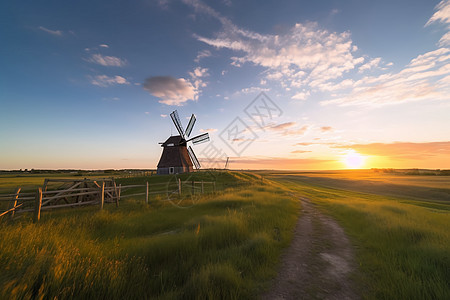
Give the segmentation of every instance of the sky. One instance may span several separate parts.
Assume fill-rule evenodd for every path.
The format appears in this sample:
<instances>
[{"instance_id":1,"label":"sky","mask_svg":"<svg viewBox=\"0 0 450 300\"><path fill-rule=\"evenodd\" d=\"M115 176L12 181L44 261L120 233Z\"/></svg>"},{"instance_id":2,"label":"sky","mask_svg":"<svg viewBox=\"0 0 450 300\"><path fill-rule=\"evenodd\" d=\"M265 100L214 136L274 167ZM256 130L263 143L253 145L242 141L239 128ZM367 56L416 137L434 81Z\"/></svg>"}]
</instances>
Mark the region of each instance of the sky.
<instances>
[{"instance_id":1,"label":"sky","mask_svg":"<svg viewBox=\"0 0 450 300\"><path fill-rule=\"evenodd\" d=\"M194 0L82 1L1 1L0 9L0 169L92 169L155 168L162 153L160 142L177 133L170 117L172 111L177 110L184 127L193 113L197 119L192 136L209 131L210 142L192 146L202 166L224 168L227 156L231 169L288 169L309 170L363 168L450 168L450 1L410 0L237 1L233 0L200 1Z\"/></svg>"}]
</instances>

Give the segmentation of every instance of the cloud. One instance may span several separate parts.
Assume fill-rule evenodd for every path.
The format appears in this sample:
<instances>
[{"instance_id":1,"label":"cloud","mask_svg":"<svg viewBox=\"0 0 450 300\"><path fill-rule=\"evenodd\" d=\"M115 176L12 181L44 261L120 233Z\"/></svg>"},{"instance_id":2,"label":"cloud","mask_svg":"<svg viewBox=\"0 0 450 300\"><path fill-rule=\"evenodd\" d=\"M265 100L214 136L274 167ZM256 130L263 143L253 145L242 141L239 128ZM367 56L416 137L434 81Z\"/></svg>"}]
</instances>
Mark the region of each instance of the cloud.
<instances>
[{"instance_id":1,"label":"cloud","mask_svg":"<svg viewBox=\"0 0 450 300\"><path fill-rule=\"evenodd\" d=\"M270 124L264 127L264 129L278 133L284 136L291 136L304 135L307 131L309 129L309 125L305 125L299 128L297 122L284 122L286 123L277 124L279 125Z\"/></svg>"},{"instance_id":2,"label":"cloud","mask_svg":"<svg viewBox=\"0 0 450 300\"><path fill-rule=\"evenodd\" d=\"M435 22L440 22L446 24L450 23L450 0L442 0L436 7L437 10L424 26L428 26L431 24Z\"/></svg>"},{"instance_id":3,"label":"cloud","mask_svg":"<svg viewBox=\"0 0 450 300\"><path fill-rule=\"evenodd\" d=\"M322 105L335 104L343 106L350 105L355 105L378 106L424 100L450 100L450 86L443 81L440 85L438 81L450 74L450 49L446 48L440 48L418 56L410 61L410 63L397 73L385 73L378 76L366 76L358 80L349 82L345 86L342 81L341 85L336 85L334 90L337 96L333 99L321 102Z\"/></svg>"},{"instance_id":4,"label":"cloud","mask_svg":"<svg viewBox=\"0 0 450 300\"><path fill-rule=\"evenodd\" d=\"M165 114L162 114L160 116L163 118L165 118L169 115Z\"/></svg>"},{"instance_id":5,"label":"cloud","mask_svg":"<svg viewBox=\"0 0 450 300\"><path fill-rule=\"evenodd\" d=\"M306 153L311 152L313 151L303 150L293 150L295 151L291 151L291 153L298 154Z\"/></svg>"},{"instance_id":6,"label":"cloud","mask_svg":"<svg viewBox=\"0 0 450 300\"><path fill-rule=\"evenodd\" d=\"M450 46L450 0L443 0L435 7L436 11L433 15L428 21L425 25L425 26L429 26L433 23L441 23L446 25L447 32L445 33L439 41L439 45L442 46Z\"/></svg>"},{"instance_id":7,"label":"cloud","mask_svg":"<svg viewBox=\"0 0 450 300\"><path fill-rule=\"evenodd\" d=\"M242 89L235 94L238 94L240 93L247 94L257 93L270 91L270 89L268 88L264 88L253 86L254 87L244 88Z\"/></svg>"},{"instance_id":8,"label":"cloud","mask_svg":"<svg viewBox=\"0 0 450 300\"><path fill-rule=\"evenodd\" d=\"M359 72L361 73L367 70L369 70L378 67L381 61L381 58L379 57L377 58L375 58L359 67Z\"/></svg>"},{"instance_id":9,"label":"cloud","mask_svg":"<svg viewBox=\"0 0 450 300\"><path fill-rule=\"evenodd\" d=\"M308 91L306 92L300 92L291 97L291 99L300 100L306 100L309 95L310 97L310 92Z\"/></svg>"},{"instance_id":10,"label":"cloud","mask_svg":"<svg viewBox=\"0 0 450 300\"><path fill-rule=\"evenodd\" d=\"M167 10L169 6L169 0L157 0L158 6L163 9Z\"/></svg>"},{"instance_id":11,"label":"cloud","mask_svg":"<svg viewBox=\"0 0 450 300\"><path fill-rule=\"evenodd\" d=\"M293 87L313 87L328 80L338 78L353 69L364 61L364 57L357 57L353 54L357 48L353 45L349 32L337 33L328 31L319 27L317 23L296 24L285 34L281 35L261 34L237 27L232 22L210 7L199 1L193 0L184 0L185 3L193 7L197 12L206 14L218 20L222 25L222 30L213 37L206 37L194 33L195 39L218 49L228 49L235 52L235 56L231 57L231 64L238 67L248 63L253 65L266 67L266 80L280 80L283 85Z\"/></svg>"},{"instance_id":12,"label":"cloud","mask_svg":"<svg viewBox=\"0 0 450 300\"><path fill-rule=\"evenodd\" d=\"M127 79L121 76L116 76L110 77L106 75L96 75L98 76L91 77L91 84L96 85L101 87L105 87L114 85L118 84L122 85L126 85L130 84L127 80Z\"/></svg>"},{"instance_id":13,"label":"cloud","mask_svg":"<svg viewBox=\"0 0 450 300\"><path fill-rule=\"evenodd\" d=\"M305 100L312 92L330 92L331 96L320 104L379 106L417 101L450 100L450 87L439 80L450 74L450 55L447 48L442 48L420 55L398 72L386 72L380 75L370 76L363 76L364 72L377 68L385 71L393 63L384 63L380 57L370 59L358 54L358 47L354 45L349 32L333 32L322 28L314 22L296 24L282 34L262 34L241 28L212 8L198 0L182 0L187 4L194 8L197 13L205 14L219 21L222 27L214 36L193 35L197 40L217 49L226 49L232 51L231 64L238 67L248 64L264 68L264 80L278 83L287 90L293 90L292 99ZM436 22L450 24L450 0L439 2L434 13L426 25ZM450 45L450 33L447 32L441 39L440 45ZM358 71L353 80L345 77L355 74L355 70ZM422 65L413 65L416 59Z\"/></svg>"},{"instance_id":14,"label":"cloud","mask_svg":"<svg viewBox=\"0 0 450 300\"><path fill-rule=\"evenodd\" d=\"M328 132L333 130L334 129L330 126L324 126L320 127L320 130L323 132Z\"/></svg>"},{"instance_id":15,"label":"cloud","mask_svg":"<svg viewBox=\"0 0 450 300\"><path fill-rule=\"evenodd\" d=\"M100 44L99 47L105 48L109 48L109 45L105 44Z\"/></svg>"},{"instance_id":16,"label":"cloud","mask_svg":"<svg viewBox=\"0 0 450 300\"><path fill-rule=\"evenodd\" d=\"M188 81L183 78L175 78L168 76L156 76L154 77L147 78L143 84L144 89L154 96L160 98L159 102L167 105L172 105L181 106L186 102L190 100L197 100L198 93L193 85Z\"/></svg>"},{"instance_id":17,"label":"cloud","mask_svg":"<svg viewBox=\"0 0 450 300\"><path fill-rule=\"evenodd\" d=\"M196 67L192 72L188 72L191 78L192 85L194 86L196 92L196 96L197 96L201 93L201 89L207 86L207 82L204 81L204 78L209 76L208 70L209 69L200 67Z\"/></svg>"},{"instance_id":18,"label":"cloud","mask_svg":"<svg viewBox=\"0 0 450 300\"><path fill-rule=\"evenodd\" d=\"M202 58L204 58L212 56L212 53L208 50L203 50L199 52L198 53L198 54L196 58L193 60L197 63L199 63Z\"/></svg>"},{"instance_id":19,"label":"cloud","mask_svg":"<svg viewBox=\"0 0 450 300\"><path fill-rule=\"evenodd\" d=\"M450 46L450 31L448 32L442 36L440 40L439 41L439 45L442 46Z\"/></svg>"},{"instance_id":20,"label":"cloud","mask_svg":"<svg viewBox=\"0 0 450 300\"><path fill-rule=\"evenodd\" d=\"M117 57L111 56L104 56L100 54L92 54L90 58L87 59L89 62L98 64L104 66L112 66L121 67L126 65L127 64L126 60L123 60Z\"/></svg>"},{"instance_id":21,"label":"cloud","mask_svg":"<svg viewBox=\"0 0 450 300\"><path fill-rule=\"evenodd\" d=\"M53 30L46 28L42 26L40 26L37 28L45 32L55 36L61 36L59 37L63 36L63 32L60 30Z\"/></svg>"},{"instance_id":22,"label":"cloud","mask_svg":"<svg viewBox=\"0 0 450 300\"><path fill-rule=\"evenodd\" d=\"M215 128L208 128L206 129L200 129L200 132L204 133L208 132L209 133L217 132L219 130Z\"/></svg>"},{"instance_id":23,"label":"cloud","mask_svg":"<svg viewBox=\"0 0 450 300\"><path fill-rule=\"evenodd\" d=\"M364 155L384 156L399 159L414 159L418 160L433 156L443 155L449 157L450 153L450 141L446 141L444 142L429 142L421 143L405 142L383 143L360 144L346 145L336 145L332 148L337 148L352 149Z\"/></svg>"},{"instance_id":24,"label":"cloud","mask_svg":"<svg viewBox=\"0 0 450 300\"><path fill-rule=\"evenodd\" d=\"M294 144L294 146L298 146L296 145L303 146L307 146L316 144L317 143L302 142Z\"/></svg>"},{"instance_id":25,"label":"cloud","mask_svg":"<svg viewBox=\"0 0 450 300\"><path fill-rule=\"evenodd\" d=\"M196 67L193 72L189 72L192 78L197 78L209 76L208 72L207 74L208 69L206 68Z\"/></svg>"},{"instance_id":26,"label":"cloud","mask_svg":"<svg viewBox=\"0 0 450 300\"><path fill-rule=\"evenodd\" d=\"M287 122L285 123L281 123L281 124L268 127L268 129L275 130L275 131L284 130L288 128L290 128L296 125L298 123L294 122Z\"/></svg>"}]
</instances>

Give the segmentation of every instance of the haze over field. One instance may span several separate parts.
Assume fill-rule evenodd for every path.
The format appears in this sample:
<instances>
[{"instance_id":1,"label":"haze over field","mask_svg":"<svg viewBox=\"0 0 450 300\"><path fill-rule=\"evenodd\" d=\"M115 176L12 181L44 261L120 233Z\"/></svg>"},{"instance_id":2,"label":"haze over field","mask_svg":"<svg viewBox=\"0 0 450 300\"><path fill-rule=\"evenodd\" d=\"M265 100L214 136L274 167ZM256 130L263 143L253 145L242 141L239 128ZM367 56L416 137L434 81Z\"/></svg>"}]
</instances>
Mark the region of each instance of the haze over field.
<instances>
[{"instance_id":1,"label":"haze over field","mask_svg":"<svg viewBox=\"0 0 450 300\"><path fill-rule=\"evenodd\" d=\"M118 1L28 2L2 1L0 8L2 45L0 49L0 169L40 168L57 169L155 168L163 150L158 144L176 132L168 114L177 108L185 127L191 113L195 113L198 120L192 135L209 132L212 141L195 147L195 151L206 167L212 158L223 168L226 157L230 156L230 168L299 169L382 168L450 168L450 1L318 1L244 1L157 0L129 2ZM260 115L255 117L253 100L263 91L272 109L259 105ZM211 155L213 147L220 152Z\"/></svg>"}]
</instances>

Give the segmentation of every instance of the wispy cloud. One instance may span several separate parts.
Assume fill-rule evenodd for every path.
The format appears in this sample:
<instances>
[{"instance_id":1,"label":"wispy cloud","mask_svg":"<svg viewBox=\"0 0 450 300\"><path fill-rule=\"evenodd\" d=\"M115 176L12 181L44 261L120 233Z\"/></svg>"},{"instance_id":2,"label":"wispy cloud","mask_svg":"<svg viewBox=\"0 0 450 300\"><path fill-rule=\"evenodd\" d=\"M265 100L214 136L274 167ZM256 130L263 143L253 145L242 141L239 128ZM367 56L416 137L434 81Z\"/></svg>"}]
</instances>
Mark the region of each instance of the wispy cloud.
<instances>
[{"instance_id":1,"label":"wispy cloud","mask_svg":"<svg viewBox=\"0 0 450 300\"><path fill-rule=\"evenodd\" d=\"M450 73L448 48L441 48L419 56L398 72L385 72L381 75L365 76L366 72L375 69L386 71L393 63L386 63L379 57L370 59L358 54L358 47L353 43L350 32L331 32L313 22L296 24L284 34L262 34L241 28L212 8L198 0L182 0L187 4L194 8L197 13L205 14L218 20L222 26L221 30L211 37L194 34L196 39L217 49L227 49L232 51L231 64L238 67L248 64L265 68L263 80L278 83L287 91L293 91L292 99L303 100L315 92L331 92L329 100L321 101L322 105L330 104L345 105L363 105L378 106L416 101L450 99L450 87L441 80ZM436 7L436 11L426 25L437 22L450 24L450 0L444 0ZM447 32L441 40L441 45L450 38ZM355 76L352 80L348 76Z\"/></svg>"},{"instance_id":2,"label":"wispy cloud","mask_svg":"<svg viewBox=\"0 0 450 300\"><path fill-rule=\"evenodd\" d=\"M301 154L311 152L313 151L303 150L293 150L295 151L291 151L291 153L296 154Z\"/></svg>"},{"instance_id":3,"label":"wispy cloud","mask_svg":"<svg viewBox=\"0 0 450 300\"><path fill-rule=\"evenodd\" d=\"M218 129L214 128L209 128L205 129L200 129L200 132L204 133L208 132L209 133L213 133L218 131Z\"/></svg>"},{"instance_id":4,"label":"wispy cloud","mask_svg":"<svg viewBox=\"0 0 450 300\"><path fill-rule=\"evenodd\" d=\"M264 130L266 130L274 132L279 134L283 136L298 136L303 135L307 132L310 127L311 126L307 125L299 126L297 122L284 122L286 123L275 124L277 125L271 124L270 124L264 127Z\"/></svg>"},{"instance_id":5,"label":"wispy cloud","mask_svg":"<svg viewBox=\"0 0 450 300\"><path fill-rule=\"evenodd\" d=\"M111 56L104 56L100 54L92 54L90 58L87 59L87 61L104 66L110 66L121 67L126 65L127 64L126 60L121 59L117 57Z\"/></svg>"},{"instance_id":6,"label":"wispy cloud","mask_svg":"<svg viewBox=\"0 0 450 300\"><path fill-rule=\"evenodd\" d=\"M100 44L99 47L104 48L109 48L109 45L105 44Z\"/></svg>"},{"instance_id":7,"label":"wispy cloud","mask_svg":"<svg viewBox=\"0 0 450 300\"><path fill-rule=\"evenodd\" d=\"M63 36L63 31L59 30L52 30L42 26L40 26L37 28L47 33L55 36L59 36L59 37Z\"/></svg>"},{"instance_id":8,"label":"wispy cloud","mask_svg":"<svg viewBox=\"0 0 450 300\"><path fill-rule=\"evenodd\" d=\"M127 79L121 76L112 76L112 77L105 75L96 75L98 76L90 77L91 81L91 84L102 87L105 87L119 84L120 85L127 85L131 84L127 81Z\"/></svg>"},{"instance_id":9,"label":"wispy cloud","mask_svg":"<svg viewBox=\"0 0 450 300\"><path fill-rule=\"evenodd\" d=\"M348 85L339 87L339 89L344 89L343 93L339 94L335 99L324 101L320 104L327 105L327 104L350 105L364 105L377 106L423 100L450 100L450 87L444 81L439 84L439 80L444 78L450 74L450 49L446 48L440 48L420 55L413 59L407 66L397 73L387 73L377 76L367 76ZM350 87L350 91L345 90Z\"/></svg>"},{"instance_id":10,"label":"wispy cloud","mask_svg":"<svg viewBox=\"0 0 450 300\"><path fill-rule=\"evenodd\" d=\"M207 50L203 50L199 52L198 53L198 54L196 58L193 60L197 63L199 63L201 59L212 56L212 55L211 51Z\"/></svg>"},{"instance_id":11,"label":"wispy cloud","mask_svg":"<svg viewBox=\"0 0 450 300\"><path fill-rule=\"evenodd\" d=\"M425 26L429 26L433 23L441 23L446 25L447 32L443 35L439 41L439 45L442 46L450 46L450 0L442 0L436 7L436 11L433 15L428 21L425 25Z\"/></svg>"},{"instance_id":12,"label":"wispy cloud","mask_svg":"<svg viewBox=\"0 0 450 300\"><path fill-rule=\"evenodd\" d=\"M206 83L205 78L209 76L208 69L209 68L196 67L192 72L188 72L191 78L190 82L194 87L196 95L195 101L201 93L203 88L207 86L207 81Z\"/></svg>"},{"instance_id":13,"label":"wispy cloud","mask_svg":"<svg viewBox=\"0 0 450 300\"><path fill-rule=\"evenodd\" d=\"M361 73L367 70L369 70L378 67L381 61L381 58L379 57L377 58L375 58L359 67L359 72Z\"/></svg>"},{"instance_id":14,"label":"wispy cloud","mask_svg":"<svg viewBox=\"0 0 450 300\"><path fill-rule=\"evenodd\" d=\"M324 126L320 127L320 130L323 132L328 132L333 131L333 128L330 126Z\"/></svg>"},{"instance_id":15,"label":"wispy cloud","mask_svg":"<svg viewBox=\"0 0 450 300\"><path fill-rule=\"evenodd\" d=\"M198 94L194 86L187 80L183 78L175 78L168 76L157 76L153 77L147 78L143 84L143 88L151 94L156 97L160 99L159 102L168 105L182 106L186 102L190 100L196 100Z\"/></svg>"},{"instance_id":16,"label":"wispy cloud","mask_svg":"<svg viewBox=\"0 0 450 300\"><path fill-rule=\"evenodd\" d=\"M231 57L232 64L238 67L248 63L267 68L266 80L279 80L285 87L314 87L329 80L341 77L345 73L353 69L359 64L363 63L364 58L353 55L357 49L353 44L349 32L337 33L328 31L319 27L317 23L296 24L284 35L261 34L237 27L230 20L202 2L194 0L184 0L184 2L192 6L197 12L206 14L215 18L222 24L222 30L213 38L198 35L194 35L198 40L218 49L224 48L236 51L236 56Z\"/></svg>"}]
</instances>

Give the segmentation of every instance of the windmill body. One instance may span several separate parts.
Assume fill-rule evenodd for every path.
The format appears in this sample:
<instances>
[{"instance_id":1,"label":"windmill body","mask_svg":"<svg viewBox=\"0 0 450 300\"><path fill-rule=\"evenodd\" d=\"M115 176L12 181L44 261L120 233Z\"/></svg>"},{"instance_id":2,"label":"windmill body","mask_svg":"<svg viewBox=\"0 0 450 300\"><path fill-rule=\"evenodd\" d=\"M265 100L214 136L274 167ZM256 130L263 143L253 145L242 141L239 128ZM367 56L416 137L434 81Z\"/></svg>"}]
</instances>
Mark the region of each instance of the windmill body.
<instances>
[{"instance_id":1,"label":"windmill body","mask_svg":"<svg viewBox=\"0 0 450 300\"><path fill-rule=\"evenodd\" d=\"M193 165L188 153L186 142L181 136L171 136L162 144L163 152L160 160L157 167L157 174L163 175L164 174L176 174L188 172L193 172Z\"/></svg>"},{"instance_id":2,"label":"windmill body","mask_svg":"<svg viewBox=\"0 0 450 300\"><path fill-rule=\"evenodd\" d=\"M160 143L163 148L163 151L157 167L157 174L161 175L170 174L177 174L190 172L200 168L200 164L191 147L186 144L191 141L194 145L208 141L209 141L209 137L208 132L195 137L188 139L192 130L196 120L195 115L192 114L191 118L185 132L184 132L177 112L176 110L171 113L171 117L180 135L174 136L170 136L164 143Z\"/></svg>"}]
</instances>

